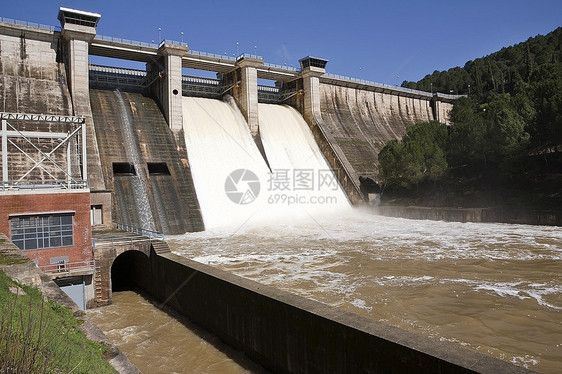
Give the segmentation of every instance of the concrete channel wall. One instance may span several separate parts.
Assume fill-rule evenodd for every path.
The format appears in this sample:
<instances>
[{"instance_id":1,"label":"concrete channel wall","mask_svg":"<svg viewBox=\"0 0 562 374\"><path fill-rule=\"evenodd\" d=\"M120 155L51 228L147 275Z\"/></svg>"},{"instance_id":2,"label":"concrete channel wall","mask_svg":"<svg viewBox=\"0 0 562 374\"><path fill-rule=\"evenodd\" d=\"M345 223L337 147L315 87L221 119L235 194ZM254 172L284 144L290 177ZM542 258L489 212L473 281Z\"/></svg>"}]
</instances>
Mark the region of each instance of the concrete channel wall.
<instances>
[{"instance_id":1,"label":"concrete channel wall","mask_svg":"<svg viewBox=\"0 0 562 374\"><path fill-rule=\"evenodd\" d=\"M269 370L278 373L380 373L401 372L424 373L526 373L530 371L503 361L452 345L427 338L362 317L209 267L170 253L157 254L152 250L150 257L133 265L143 270L144 275L136 279L137 284L152 295L166 307L170 307L220 338ZM131 271L131 275L142 273Z\"/></svg>"},{"instance_id":2,"label":"concrete channel wall","mask_svg":"<svg viewBox=\"0 0 562 374\"><path fill-rule=\"evenodd\" d=\"M458 208L436 207L396 206L382 206L373 208L375 213L385 216L405 218L410 219L435 220L457 222L475 222L498 223L540 225L557 226L562 226L562 211L515 210L492 208Z\"/></svg>"}]
</instances>

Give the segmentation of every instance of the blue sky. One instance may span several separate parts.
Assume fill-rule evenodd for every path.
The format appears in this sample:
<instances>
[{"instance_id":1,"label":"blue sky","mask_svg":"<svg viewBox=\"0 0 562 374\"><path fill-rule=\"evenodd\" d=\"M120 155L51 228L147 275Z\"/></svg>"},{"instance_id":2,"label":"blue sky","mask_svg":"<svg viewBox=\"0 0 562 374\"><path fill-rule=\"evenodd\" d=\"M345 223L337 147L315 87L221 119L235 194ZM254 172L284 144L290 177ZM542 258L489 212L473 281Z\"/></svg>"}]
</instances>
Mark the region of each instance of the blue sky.
<instances>
[{"instance_id":1,"label":"blue sky","mask_svg":"<svg viewBox=\"0 0 562 374\"><path fill-rule=\"evenodd\" d=\"M159 0L114 1L102 0L41 0L25 1L5 1L0 10L0 16L58 26L57 14L60 6L96 12L102 15L97 30L98 34L149 42L159 39L159 26L161 38L177 40L183 39L194 50L232 55L243 52L261 54L266 62L297 67L300 58L310 55L329 60L326 70L331 73L383 83L400 85L403 80L416 81L433 72L463 65L466 61L481 57L539 34L544 35L562 25L562 0L473 0L455 1L427 0L423 1L403 0L294 1L214 0L185 1Z\"/></svg>"}]
</instances>

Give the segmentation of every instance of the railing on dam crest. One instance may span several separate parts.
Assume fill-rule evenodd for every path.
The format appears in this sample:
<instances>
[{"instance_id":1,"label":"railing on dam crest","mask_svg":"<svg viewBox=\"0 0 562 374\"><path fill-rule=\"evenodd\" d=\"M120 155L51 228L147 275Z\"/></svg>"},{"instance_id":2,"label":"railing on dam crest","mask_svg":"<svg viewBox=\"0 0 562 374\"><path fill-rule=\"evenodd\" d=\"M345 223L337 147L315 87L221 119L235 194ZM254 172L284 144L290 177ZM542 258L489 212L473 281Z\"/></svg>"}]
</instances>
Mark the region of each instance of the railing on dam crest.
<instances>
[{"instance_id":1,"label":"railing on dam crest","mask_svg":"<svg viewBox=\"0 0 562 374\"><path fill-rule=\"evenodd\" d=\"M161 241L165 240L164 234L154 231L120 223L115 223L117 229L133 234L131 235L118 235L118 232L113 233L114 235L99 237L95 237L92 239L94 251L97 247L110 245L112 247L116 245L121 245L127 243L131 244L156 240Z\"/></svg>"}]
</instances>

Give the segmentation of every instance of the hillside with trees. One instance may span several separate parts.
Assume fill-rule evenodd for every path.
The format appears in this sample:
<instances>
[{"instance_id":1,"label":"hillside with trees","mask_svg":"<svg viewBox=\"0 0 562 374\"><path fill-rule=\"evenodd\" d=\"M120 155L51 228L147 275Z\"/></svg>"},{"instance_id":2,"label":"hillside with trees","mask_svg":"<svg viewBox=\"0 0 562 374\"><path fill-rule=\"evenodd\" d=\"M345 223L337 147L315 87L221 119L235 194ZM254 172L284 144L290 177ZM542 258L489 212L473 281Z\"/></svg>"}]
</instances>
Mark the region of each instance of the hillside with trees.
<instances>
[{"instance_id":1,"label":"hillside with trees","mask_svg":"<svg viewBox=\"0 0 562 374\"><path fill-rule=\"evenodd\" d=\"M544 36L537 36L517 45L505 48L488 56L467 62L463 68L457 67L428 75L418 82L403 82L404 87L428 91L461 94L467 96L456 101L451 114L451 126L436 122L422 123L411 126L402 140L388 142L379 154L380 180L386 184L386 201L399 200L421 205L477 206L494 205L536 208L562 209L562 27Z\"/></svg>"}]
</instances>

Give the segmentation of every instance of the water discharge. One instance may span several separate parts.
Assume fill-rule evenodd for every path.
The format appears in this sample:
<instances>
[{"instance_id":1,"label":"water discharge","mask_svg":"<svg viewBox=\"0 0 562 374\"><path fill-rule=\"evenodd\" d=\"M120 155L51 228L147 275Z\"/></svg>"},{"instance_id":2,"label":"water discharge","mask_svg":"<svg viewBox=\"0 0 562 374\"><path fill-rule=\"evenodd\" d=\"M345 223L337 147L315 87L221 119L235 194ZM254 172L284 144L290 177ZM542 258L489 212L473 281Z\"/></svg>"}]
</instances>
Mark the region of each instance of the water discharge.
<instances>
[{"instance_id":1,"label":"water discharge","mask_svg":"<svg viewBox=\"0 0 562 374\"><path fill-rule=\"evenodd\" d=\"M294 109L282 106L260 104L260 134L271 169L267 165L253 139L242 115L231 98L226 102L212 99L183 97L184 132L192 174L206 228L235 227L287 220L310 219L313 215L351 208L336 179L320 152L306 123ZM241 192L240 201L235 201L224 190L230 188L225 183L236 170L250 171L255 179L244 179L245 173L235 176L231 187ZM243 192L252 192L247 200Z\"/></svg>"},{"instance_id":2,"label":"water discharge","mask_svg":"<svg viewBox=\"0 0 562 374\"><path fill-rule=\"evenodd\" d=\"M383 217L351 209L319 151L306 124L297 112L288 107L259 104L260 135L271 170L267 167L242 116L233 103L208 99L183 97L184 128L189 160L207 231L168 237L167 241L175 253L272 286L389 324L422 334L431 339L446 341L546 373L558 372L562 353L562 281L560 273L562 261L562 233L559 228L518 225L455 223L407 220ZM238 187L247 192L237 204L225 191ZM171 360L171 356L154 344L152 348ZM175 344L184 347L190 344L177 337ZM249 170L256 179L247 178Z\"/></svg>"},{"instance_id":3,"label":"water discharge","mask_svg":"<svg viewBox=\"0 0 562 374\"><path fill-rule=\"evenodd\" d=\"M241 227L234 233L222 229L171 237L167 241L175 253L275 287L383 322L426 335L432 339L447 341L543 372L558 372L562 353L562 279L560 273L562 261L562 232L559 228L518 225L457 223L395 219L355 211L335 217L317 216L314 223L299 224L288 223L265 227Z\"/></svg>"},{"instance_id":4,"label":"water discharge","mask_svg":"<svg viewBox=\"0 0 562 374\"><path fill-rule=\"evenodd\" d=\"M225 182L231 172L244 168L256 174L260 181L265 180L269 170L252 138L247 125L239 110L235 106L218 100L188 97L183 97L183 116L185 137L192 174L206 229L223 226L235 226L249 220L256 212L256 206L261 203L261 199L252 204L234 204L225 193Z\"/></svg>"},{"instance_id":5,"label":"water discharge","mask_svg":"<svg viewBox=\"0 0 562 374\"><path fill-rule=\"evenodd\" d=\"M147 188L144 182L148 179L141 160L141 149L129 113L126 108L125 102L120 91L116 90L114 93L120 108L121 120L123 127L124 138L125 142L124 147L127 155L127 159L132 161L135 169L136 175L132 175L124 177L120 176L115 179L115 184L121 184L121 178L129 180L131 184L133 197L135 202L136 210L139 215L140 224L142 228L155 231L155 226L154 219L148 196L149 196ZM127 206L126 202L119 205L123 207Z\"/></svg>"},{"instance_id":6,"label":"water discharge","mask_svg":"<svg viewBox=\"0 0 562 374\"><path fill-rule=\"evenodd\" d=\"M290 216L292 221L298 216L307 218L344 211L349 211L351 207L333 172L324 158L307 124L299 113L293 107L269 104L259 104L259 114L260 122L259 127L260 135L272 172L269 177L267 186L269 209L268 215Z\"/></svg>"}]
</instances>

